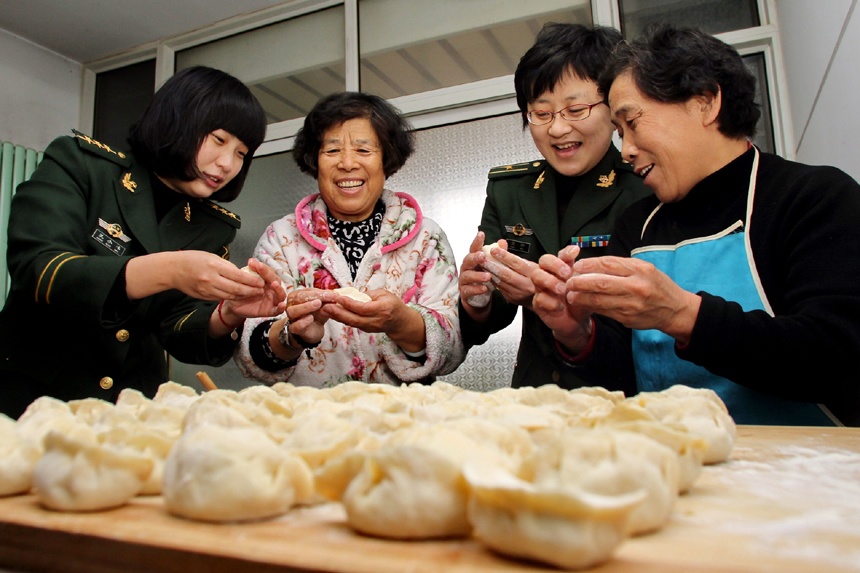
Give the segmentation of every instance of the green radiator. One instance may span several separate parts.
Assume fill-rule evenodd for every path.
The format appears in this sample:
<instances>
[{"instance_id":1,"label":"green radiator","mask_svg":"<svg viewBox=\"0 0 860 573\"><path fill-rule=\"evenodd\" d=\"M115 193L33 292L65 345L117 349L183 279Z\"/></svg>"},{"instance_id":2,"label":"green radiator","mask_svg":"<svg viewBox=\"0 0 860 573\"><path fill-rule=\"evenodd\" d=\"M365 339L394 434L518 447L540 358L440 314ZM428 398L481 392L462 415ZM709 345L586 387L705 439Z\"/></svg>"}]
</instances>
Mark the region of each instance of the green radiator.
<instances>
[{"instance_id":1,"label":"green radiator","mask_svg":"<svg viewBox=\"0 0 860 573\"><path fill-rule=\"evenodd\" d=\"M0 149L0 309L4 305L10 285L7 264L8 221L10 210L10 204L16 188L19 183L29 178L43 157L43 153L7 142L2 142Z\"/></svg>"}]
</instances>

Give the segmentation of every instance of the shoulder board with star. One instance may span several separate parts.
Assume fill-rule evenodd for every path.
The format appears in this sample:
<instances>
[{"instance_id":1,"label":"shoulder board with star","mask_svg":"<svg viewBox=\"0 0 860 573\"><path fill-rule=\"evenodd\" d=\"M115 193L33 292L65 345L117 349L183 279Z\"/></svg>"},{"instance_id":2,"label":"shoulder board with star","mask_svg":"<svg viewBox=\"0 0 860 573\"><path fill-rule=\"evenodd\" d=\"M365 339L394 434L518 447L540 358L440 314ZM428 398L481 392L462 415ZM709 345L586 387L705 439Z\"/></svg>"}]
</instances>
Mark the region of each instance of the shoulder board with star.
<instances>
[{"instance_id":1,"label":"shoulder board with star","mask_svg":"<svg viewBox=\"0 0 860 573\"><path fill-rule=\"evenodd\" d=\"M221 205L209 200L202 200L200 209L211 216L228 223L237 229L241 228L241 220L239 216Z\"/></svg>"},{"instance_id":2,"label":"shoulder board with star","mask_svg":"<svg viewBox=\"0 0 860 573\"><path fill-rule=\"evenodd\" d=\"M541 174L546 167L546 160L535 160L528 162L504 165L494 167L489 170L488 175L488 179L498 179L518 176L522 176L530 174Z\"/></svg>"},{"instance_id":3,"label":"shoulder board with star","mask_svg":"<svg viewBox=\"0 0 860 573\"><path fill-rule=\"evenodd\" d=\"M113 148L92 138L91 137L76 130L72 130L73 134L77 141L80 148L94 154L109 160L124 167L128 167L131 163L129 156L125 152Z\"/></svg>"}]
</instances>

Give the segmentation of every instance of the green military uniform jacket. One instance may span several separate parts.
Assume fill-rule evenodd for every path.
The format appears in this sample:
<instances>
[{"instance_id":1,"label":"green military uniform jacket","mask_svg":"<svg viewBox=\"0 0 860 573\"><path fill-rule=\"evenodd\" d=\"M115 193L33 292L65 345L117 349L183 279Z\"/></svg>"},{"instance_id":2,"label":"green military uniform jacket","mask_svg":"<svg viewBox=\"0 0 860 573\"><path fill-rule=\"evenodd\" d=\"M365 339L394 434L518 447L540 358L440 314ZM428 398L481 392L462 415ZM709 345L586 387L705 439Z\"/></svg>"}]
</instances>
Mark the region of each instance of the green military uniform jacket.
<instances>
[{"instance_id":1,"label":"green military uniform jacket","mask_svg":"<svg viewBox=\"0 0 860 573\"><path fill-rule=\"evenodd\" d=\"M228 248L240 225L239 217L213 202L188 197L157 221L149 172L128 155L74 131L74 136L59 137L46 150L42 161L30 179L19 186L11 204L7 260L12 280L10 293L0 316L0 411L16 417L37 396L50 395L65 400L93 397L114 401L123 388L136 388L151 397L168 376L165 351L184 362L214 365L224 364L231 356L235 343L229 338L209 339L207 325L215 303L195 300L174 289L131 303L125 295L124 268L130 258L160 251L202 250L228 258Z\"/></svg>"},{"instance_id":2,"label":"green military uniform jacket","mask_svg":"<svg viewBox=\"0 0 860 573\"><path fill-rule=\"evenodd\" d=\"M497 167L490 169L486 200L479 229L485 233L485 245L501 239L507 240L509 252L536 263L546 253L555 255L572 242L582 244L582 257L603 255L617 217L628 205L651 194L628 164L622 162L620 154L613 144L599 164L588 173L580 177L560 224L557 214L556 182L559 176L545 160ZM570 389L584 385L573 369L562 363L555 349L551 331L531 310L523 310L522 333L512 380L512 387L535 386L552 383ZM514 320L519 306L507 302L498 291L493 291L490 316L487 324L477 325L461 307L460 316L464 342L469 347L486 342L491 335L505 328ZM607 381L606 387L613 387L612 381ZM631 392L630 388L614 388Z\"/></svg>"}]
</instances>

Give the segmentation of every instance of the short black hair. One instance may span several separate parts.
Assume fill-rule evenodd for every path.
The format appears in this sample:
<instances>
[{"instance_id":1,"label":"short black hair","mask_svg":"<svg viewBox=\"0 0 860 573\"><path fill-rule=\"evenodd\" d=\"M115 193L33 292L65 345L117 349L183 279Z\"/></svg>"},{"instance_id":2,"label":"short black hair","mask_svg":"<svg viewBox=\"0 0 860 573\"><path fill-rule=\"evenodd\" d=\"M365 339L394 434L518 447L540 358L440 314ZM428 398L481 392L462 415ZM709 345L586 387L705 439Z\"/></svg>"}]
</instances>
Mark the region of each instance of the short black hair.
<instances>
[{"instance_id":1,"label":"short black hair","mask_svg":"<svg viewBox=\"0 0 860 573\"><path fill-rule=\"evenodd\" d=\"M682 103L695 96L721 93L722 106L717 119L718 130L728 137L753 137L761 112L755 100L756 78L746 67L739 53L731 46L697 28L676 28L663 24L651 25L644 36L629 43L620 43L608 61L599 81L599 89L604 98L608 98L610 87L618 76L629 71L638 89L649 98L664 103Z\"/></svg>"},{"instance_id":2,"label":"short black hair","mask_svg":"<svg viewBox=\"0 0 860 573\"><path fill-rule=\"evenodd\" d=\"M386 178L394 174L403 166L414 150L414 134L411 126L398 110L385 99L375 95L358 92L337 92L319 100L305 118L303 126L297 133L293 149L293 157L300 170L311 175L316 179L318 175L318 155L322 145L322 137L326 131L351 119L365 118L369 120L382 147L383 169Z\"/></svg>"},{"instance_id":3,"label":"short black hair","mask_svg":"<svg viewBox=\"0 0 860 573\"><path fill-rule=\"evenodd\" d=\"M538 34L534 44L521 58L514 74L514 80L517 103L522 115L523 127L527 126L528 104L556 86L566 74L572 72L583 80L590 80L596 83L607 59L616 45L624 40L621 33L614 28L601 26L589 27L580 24L558 23L551 22L544 25Z\"/></svg>"},{"instance_id":4,"label":"short black hair","mask_svg":"<svg viewBox=\"0 0 860 573\"><path fill-rule=\"evenodd\" d=\"M246 85L236 78L220 70L202 66L194 66L183 70L170 77L155 94L143 115L131 128L128 140L132 153L140 163L160 176L189 182L198 176L196 160L198 151L205 138L214 130L223 129L241 140L249 149L239 173L223 188L212 195L212 199L225 202L233 200L239 195L249 170L253 154L264 140L266 131L266 118L262 106Z\"/></svg>"}]
</instances>

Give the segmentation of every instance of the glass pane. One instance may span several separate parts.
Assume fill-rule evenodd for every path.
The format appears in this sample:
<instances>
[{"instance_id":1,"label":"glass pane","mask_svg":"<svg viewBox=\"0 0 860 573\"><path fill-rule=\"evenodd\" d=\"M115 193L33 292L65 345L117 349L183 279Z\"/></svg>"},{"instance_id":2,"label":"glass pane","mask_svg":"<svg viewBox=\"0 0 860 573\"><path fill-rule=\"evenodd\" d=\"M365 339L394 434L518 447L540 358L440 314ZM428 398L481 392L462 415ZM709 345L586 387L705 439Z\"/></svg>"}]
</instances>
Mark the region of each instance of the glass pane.
<instances>
[{"instance_id":1,"label":"glass pane","mask_svg":"<svg viewBox=\"0 0 860 573\"><path fill-rule=\"evenodd\" d=\"M663 22L682 27L698 27L711 34L715 34L758 26L760 22L756 0L618 0L622 33L627 40L641 35L650 23Z\"/></svg>"},{"instance_id":2,"label":"glass pane","mask_svg":"<svg viewBox=\"0 0 860 573\"><path fill-rule=\"evenodd\" d=\"M341 5L260 28L178 52L176 58L176 71L195 65L205 65L223 70L235 76L247 84L262 103L270 123L303 117L321 97L345 89L344 7Z\"/></svg>"},{"instance_id":3,"label":"glass pane","mask_svg":"<svg viewBox=\"0 0 860 573\"><path fill-rule=\"evenodd\" d=\"M536 35L543 24L550 21L592 24L591 6L589 0L534 0L526 3L519 0L493 3L494 10L489 10L485 0L436 0L429 2L414 0L359 0L360 73L362 91L376 94L389 99L506 75L513 74L521 56L533 43Z\"/></svg>"},{"instance_id":4,"label":"glass pane","mask_svg":"<svg viewBox=\"0 0 860 573\"><path fill-rule=\"evenodd\" d=\"M116 149L128 150L127 139L130 126L138 120L145 110L153 95L155 87L155 59L96 74L93 129L92 137Z\"/></svg>"},{"instance_id":5,"label":"glass pane","mask_svg":"<svg viewBox=\"0 0 860 573\"><path fill-rule=\"evenodd\" d=\"M756 102L760 105L761 115L753 142L763 151L775 153L775 148L772 117L770 105L764 54L758 53L744 56L743 60L748 69L756 76Z\"/></svg>"}]
</instances>

